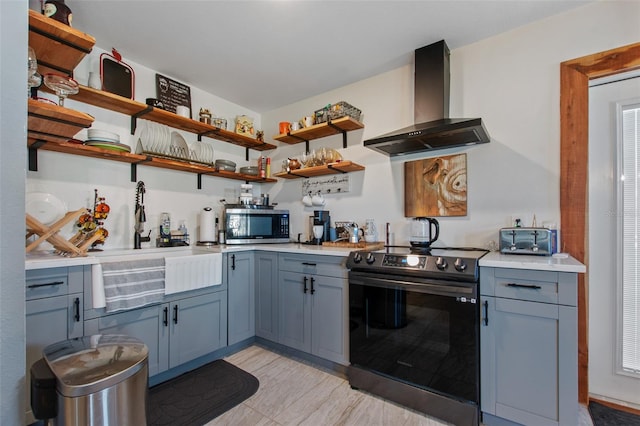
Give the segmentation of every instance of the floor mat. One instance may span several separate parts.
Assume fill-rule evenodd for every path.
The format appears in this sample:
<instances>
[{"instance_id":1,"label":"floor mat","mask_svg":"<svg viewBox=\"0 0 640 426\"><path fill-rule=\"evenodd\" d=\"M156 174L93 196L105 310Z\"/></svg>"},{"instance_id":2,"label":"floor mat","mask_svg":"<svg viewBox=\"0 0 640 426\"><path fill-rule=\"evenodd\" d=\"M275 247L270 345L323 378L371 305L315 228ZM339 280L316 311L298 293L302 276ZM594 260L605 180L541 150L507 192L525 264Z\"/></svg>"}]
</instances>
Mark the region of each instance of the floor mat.
<instances>
[{"instance_id":1,"label":"floor mat","mask_svg":"<svg viewBox=\"0 0 640 426\"><path fill-rule=\"evenodd\" d=\"M640 415L637 415L615 409L593 401L589 401L589 410L594 426L640 426Z\"/></svg>"},{"instance_id":2,"label":"floor mat","mask_svg":"<svg viewBox=\"0 0 640 426\"><path fill-rule=\"evenodd\" d=\"M229 410L251 396L258 390L259 382L257 378L241 369L223 360L216 360L204 366L166 382L160 384L149 389L148 426L159 426L202 425Z\"/></svg>"}]
</instances>

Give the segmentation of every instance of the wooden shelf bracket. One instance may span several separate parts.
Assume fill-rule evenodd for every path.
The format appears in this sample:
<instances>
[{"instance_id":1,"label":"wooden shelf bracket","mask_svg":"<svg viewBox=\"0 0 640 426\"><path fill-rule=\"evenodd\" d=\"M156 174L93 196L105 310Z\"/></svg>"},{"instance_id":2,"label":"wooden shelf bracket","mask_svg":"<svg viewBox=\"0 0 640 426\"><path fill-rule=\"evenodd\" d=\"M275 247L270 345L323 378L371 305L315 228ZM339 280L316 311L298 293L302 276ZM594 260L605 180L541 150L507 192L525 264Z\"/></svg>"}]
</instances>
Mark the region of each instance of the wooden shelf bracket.
<instances>
[{"instance_id":1,"label":"wooden shelf bracket","mask_svg":"<svg viewBox=\"0 0 640 426\"><path fill-rule=\"evenodd\" d=\"M137 128L137 119L153 111L153 107L148 105L145 109L132 115L131 118L131 135L134 135Z\"/></svg>"},{"instance_id":2,"label":"wooden shelf bracket","mask_svg":"<svg viewBox=\"0 0 640 426\"><path fill-rule=\"evenodd\" d=\"M331 164L327 164L327 168L331 170L334 170L339 173L344 174L348 173L348 171L341 169L337 167L335 167L333 163L329 163Z\"/></svg>"},{"instance_id":3,"label":"wooden shelf bracket","mask_svg":"<svg viewBox=\"0 0 640 426\"><path fill-rule=\"evenodd\" d=\"M152 158L149 156L145 156L147 157L143 160L136 162L131 163L130 168L131 172L130 173L130 181L135 183L136 181L137 183L137 165L140 164L147 162L152 161Z\"/></svg>"},{"instance_id":4,"label":"wooden shelf bracket","mask_svg":"<svg viewBox=\"0 0 640 426\"><path fill-rule=\"evenodd\" d=\"M38 149L42 146L48 142L39 139L34 142L28 147L28 170L38 172Z\"/></svg>"},{"instance_id":5,"label":"wooden shelf bracket","mask_svg":"<svg viewBox=\"0 0 640 426\"><path fill-rule=\"evenodd\" d=\"M343 144L343 148L347 148L347 131L335 125L330 121L332 120L327 120L327 125L332 128L337 130L338 132L342 134ZM307 143L307 153L308 151L308 141Z\"/></svg>"}]
</instances>

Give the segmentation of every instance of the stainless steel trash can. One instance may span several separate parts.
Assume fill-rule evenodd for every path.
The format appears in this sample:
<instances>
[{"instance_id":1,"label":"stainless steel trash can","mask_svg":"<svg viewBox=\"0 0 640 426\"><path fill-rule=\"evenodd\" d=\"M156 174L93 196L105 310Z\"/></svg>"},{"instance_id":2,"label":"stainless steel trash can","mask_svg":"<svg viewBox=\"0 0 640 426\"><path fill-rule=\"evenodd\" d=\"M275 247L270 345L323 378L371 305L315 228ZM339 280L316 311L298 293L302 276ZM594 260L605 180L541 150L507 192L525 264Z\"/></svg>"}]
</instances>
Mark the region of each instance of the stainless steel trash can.
<instances>
[{"instance_id":1,"label":"stainless steel trash can","mask_svg":"<svg viewBox=\"0 0 640 426\"><path fill-rule=\"evenodd\" d=\"M148 347L138 339L123 335L94 335L60 342L46 347L43 351L43 359L55 378L57 414L54 425L77 426L146 425L146 415L148 384ZM34 414L38 410L34 406Z\"/></svg>"}]
</instances>

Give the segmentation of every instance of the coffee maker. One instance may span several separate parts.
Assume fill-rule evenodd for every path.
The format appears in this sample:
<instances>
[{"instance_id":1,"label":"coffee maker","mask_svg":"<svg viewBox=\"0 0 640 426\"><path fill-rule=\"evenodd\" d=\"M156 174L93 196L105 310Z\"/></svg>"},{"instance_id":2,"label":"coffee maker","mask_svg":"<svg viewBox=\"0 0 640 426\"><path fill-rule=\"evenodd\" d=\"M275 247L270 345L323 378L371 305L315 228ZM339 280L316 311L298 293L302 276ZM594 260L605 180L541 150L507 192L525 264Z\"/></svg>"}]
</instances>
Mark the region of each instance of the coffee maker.
<instances>
[{"instance_id":1,"label":"coffee maker","mask_svg":"<svg viewBox=\"0 0 640 426\"><path fill-rule=\"evenodd\" d=\"M323 226L323 233L322 237L318 239L311 235L313 244L320 244L324 241L329 241L330 219L330 215L328 210L314 210L313 223L314 226L319 225Z\"/></svg>"}]
</instances>

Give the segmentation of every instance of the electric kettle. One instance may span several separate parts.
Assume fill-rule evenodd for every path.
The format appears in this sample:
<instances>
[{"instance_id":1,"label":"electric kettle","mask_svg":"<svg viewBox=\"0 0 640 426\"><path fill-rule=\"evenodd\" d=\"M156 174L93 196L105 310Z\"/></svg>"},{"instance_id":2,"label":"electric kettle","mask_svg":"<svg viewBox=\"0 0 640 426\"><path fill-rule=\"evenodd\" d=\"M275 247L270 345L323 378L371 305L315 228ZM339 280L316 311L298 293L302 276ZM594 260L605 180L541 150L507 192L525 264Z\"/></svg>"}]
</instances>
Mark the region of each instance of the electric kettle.
<instances>
[{"instance_id":1,"label":"electric kettle","mask_svg":"<svg viewBox=\"0 0 640 426\"><path fill-rule=\"evenodd\" d=\"M435 218L417 217L412 221L411 230L411 236L410 243L413 248L428 249L431 245L434 242L438 239L439 233L439 223Z\"/></svg>"}]
</instances>

